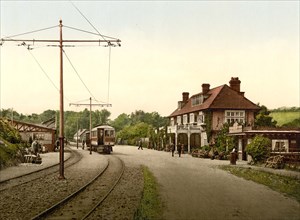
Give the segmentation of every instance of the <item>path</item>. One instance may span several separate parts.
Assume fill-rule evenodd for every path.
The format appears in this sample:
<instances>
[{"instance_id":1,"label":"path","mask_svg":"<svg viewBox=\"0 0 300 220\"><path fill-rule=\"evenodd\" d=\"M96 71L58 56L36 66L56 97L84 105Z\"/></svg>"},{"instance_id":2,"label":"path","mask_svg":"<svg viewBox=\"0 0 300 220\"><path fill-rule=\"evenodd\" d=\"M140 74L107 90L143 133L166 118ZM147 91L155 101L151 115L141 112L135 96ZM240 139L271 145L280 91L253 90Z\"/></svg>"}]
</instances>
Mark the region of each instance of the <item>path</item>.
<instances>
[{"instance_id":1,"label":"path","mask_svg":"<svg viewBox=\"0 0 300 220\"><path fill-rule=\"evenodd\" d=\"M290 219L300 219L300 205L296 200L289 198L262 185L237 177L217 168L216 165L223 164L229 164L229 161L224 161L194 158L189 155L184 154L180 159L177 154L173 159L170 153L146 149L142 150L138 150L134 147L124 146L116 146L113 153L123 159L127 166L132 166L147 165L157 178L160 185L161 194L166 207L164 215L165 219L178 219L182 220L199 219ZM245 162L236 162L239 164L245 165Z\"/></svg>"}]
</instances>

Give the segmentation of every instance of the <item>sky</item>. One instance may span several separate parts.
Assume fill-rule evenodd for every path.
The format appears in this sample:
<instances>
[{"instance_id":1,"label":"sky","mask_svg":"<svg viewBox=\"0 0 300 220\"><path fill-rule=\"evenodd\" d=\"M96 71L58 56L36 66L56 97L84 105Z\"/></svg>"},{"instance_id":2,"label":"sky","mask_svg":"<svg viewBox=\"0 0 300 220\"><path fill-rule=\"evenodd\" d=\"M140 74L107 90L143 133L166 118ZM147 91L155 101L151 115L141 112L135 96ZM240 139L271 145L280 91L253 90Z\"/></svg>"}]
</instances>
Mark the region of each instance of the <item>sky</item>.
<instances>
[{"instance_id":1,"label":"sky","mask_svg":"<svg viewBox=\"0 0 300 220\"><path fill-rule=\"evenodd\" d=\"M64 111L82 111L89 106L74 106L69 103L89 104L89 97L94 97L93 103L109 103L113 106L105 108L111 112L111 120L123 113L129 114L138 110L149 112L157 112L162 116L169 116L177 107L177 102L182 99L182 92L187 92L191 95L201 92L203 83L209 83L211 88L229 83L231 77L238 77L241 81L241 91L245 91L245 97L255 103L259 103L272 109L284 106L300 106L299 47L299 1L71 1L6 1L0 0L0 38L10 37L14 39L59 39L59 19L63 24L63 39L85 39L90 40L103 38L88 33L67 28L71 27L116 38L121 40L121 47L109 48L97 43L79 43L74 47L64 47L63 67L64 81ZM0 109L12 108L16 111L24 114L41 113L47 109L59 110L59 48L46 43L34 43L30 50L23 46L18 46L21 42L4 42L0 49ZM27 33L49 27L54 28L32 33ZM93 109L101 110L104 108L96 105Z\"/></svg>"}]
</instances>

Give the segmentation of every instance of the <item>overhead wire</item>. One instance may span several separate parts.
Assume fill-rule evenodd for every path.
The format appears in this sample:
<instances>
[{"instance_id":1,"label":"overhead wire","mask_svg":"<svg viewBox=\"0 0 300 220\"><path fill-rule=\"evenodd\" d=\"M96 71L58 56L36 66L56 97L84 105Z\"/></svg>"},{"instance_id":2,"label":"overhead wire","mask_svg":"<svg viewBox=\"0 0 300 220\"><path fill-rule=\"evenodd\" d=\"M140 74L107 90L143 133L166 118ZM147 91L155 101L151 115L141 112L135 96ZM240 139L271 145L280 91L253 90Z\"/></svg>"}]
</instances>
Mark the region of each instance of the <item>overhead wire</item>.
<instances>
[{"instance_id":1,"label":"overhead wire","mask_svg":"<svg viewBox=\"0 0 300 220\"><path fill-rule=\"evenodd\" d=\"M96 33L80 29L64 25L65 28L67 28L78 31L86 33L93 35L95 35L99 36L99 33ZM115 40L119 40L116 38L104 35L100 35L106 38L114 39Z\"/></svg>"},{"instance_id":2,"label":"overhead wire","mask_svg":"<svg viewBox=\"0 0 300 220\"><path fill-rule=\"evenodd\" d=\"M50 29L57 27L59 26L57 24L56 26L52 26L47 28L40 29L32 31L19 34L5 37L6 38L11 38L19 36L33 33L42 31Z\"/></svg>"},{"instance_id":3,"label":"overhead wire","mask_svg":"<svg viewBox=\"0 0 300 220\"><path fill-rule=\"evenodd\" d=\"M67 26L63 26L77 31L80 31L91 34L95 35L100 36L104 39L103 40L107 42L109 47L109 58L108 77L108 91L107 104L109 100L110 80L110 73L111 53L111 46L113 46L110 41L105 38L108 38L116 40L118 38L115 38L107 36L101 34L83 14L76 6L75 4L70 1L75 8L96 31L98 33L92 33L94 32L87 31L80 29ZM39 67L45 75L55 88L59 91L57 87L43 68L34 55L29 51L33 49L32 47L33 45L26 44L25 42L21 42L18 46L27 46L28 51L38 65ZM95 97L91 92L83 81L78 72L74 66L64 50L63 51L69 62L72 67L82 83L96 102L99 102L106 103L102 101L98 101ZM16 42L20 42L20 41L12 39L14 37L33 33L51 29L53 28L60 27L57 25L49 27L27 32L19 34L6 37L4 38L8 38L11 39ZM70 47L74 45L64 45ZM55 46L53 45L45 45L48 46ZM70 100L64 96L68 101ZM2 41L1 44L2 46ZM76 45L79 46L81 45Z\"/></svg>"},{"instance_id":4,"label":"overhead wire","mask_svg":"<svg viewBox=\"0 0 300 220\"><path fill-rule=\"evenodd\" d=\"M70 64L74 71L77 75L80 80L87 90L91 96L92 97L96 100L97 100L93 94L91 92L87 86L84 82L80 75L79 74L75 67L66 53L64 49L63 52L65 55Z\"/></svg>"},{"instance_id":5,"label":"overhead wire","mask_svg":"<svg viewBox=\"0 0 300 220\"><path fill-rule=\"evenodd\" d=\"M39 62L29 49L28 50L28 51L38 65L40 69L41 69L44 74L55 88L56 88L57 91L60 92L59 88L58 88L46 72ZM70 102L70 101L64 94L64 98L68 101Z\"/></svg>"},{"instance_id":6,"label":"overhead wire","mask_svg":"<svg viewBox=\"0 0 300 220\"><path fill-rule=\"evenodd\" d=\"M75 8L85 19L93 28L108 44L109 50L109 60L108 77L108 90L107 103L109 103L109 97L110 81L110 69L111 57L110 59L111 55L111 46L114 46L110 43L112 42L107 41L104 37L105 36L101 34L92 24L87 18L79 9L74 3L70 0L71 3ZM116 39L115 37L114 39Z\"/></svg>"},{"instance_id":7,"label":"overhead wire","mask_svg":"<svg viewBox=\"0 0 300 220\"><path fill-rule=\"evenodd\" d=\"M110 74L111 60L111 47L109 47L109 58L108 73L108 90L107 99L107 103L109 103L110 88Z\"/></svg>"},{"instance_id":8,"label":"overhead wire","mask_svg":"<svg viewBox=\"0 0 300 220\"><path fill-rule=\"evenodd\" d=\"M94 29L99 35L100 36L104 39L102 40L104 40L108 42L105 38L92 24L87 18L78 8L74 3L70 0L71 3L74 7L85 19Z\"/></svg>"}]
</instances>

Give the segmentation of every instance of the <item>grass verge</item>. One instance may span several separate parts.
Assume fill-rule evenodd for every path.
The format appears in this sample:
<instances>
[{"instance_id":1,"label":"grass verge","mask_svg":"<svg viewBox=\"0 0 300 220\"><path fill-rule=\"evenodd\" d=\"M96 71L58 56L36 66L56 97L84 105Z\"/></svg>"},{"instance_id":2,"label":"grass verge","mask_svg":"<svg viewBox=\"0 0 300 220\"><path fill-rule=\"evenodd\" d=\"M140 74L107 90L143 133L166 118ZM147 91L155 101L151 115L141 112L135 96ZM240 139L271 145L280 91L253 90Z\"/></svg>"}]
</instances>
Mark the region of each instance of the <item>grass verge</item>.
<instances>
[{"instance_id":1,"label":"grass verge","mask_svg":"<svg viewBox=\"0 0 300 220\"><path fill-rule=\"evenodd\" d=\"M220 166L220 168L231 173L232 174L243 178L247 180L251 180L257 183L259 183L267 186L273 190L277 191L278 192L283 193L290 197L295 198L299 203L300 201L300 181L296 178L278 175L262 171L256 170L250 168L246 168L227 166Z\"/></svg>"},{"instance_id":2,"label":"grass verge","mask_svg":"<svg viewBox=\"0 0 300 220\"><path fill-rule=\"evenodd\" d=\"M153 175L149 170L148 168L143 166L144 185L142 197L141 202L134 216L134 220L150 220L163 219L162 217L163 211L162 202L159 193L158 188L158 184L155 177Z\"/></svg>"}]
</instances>

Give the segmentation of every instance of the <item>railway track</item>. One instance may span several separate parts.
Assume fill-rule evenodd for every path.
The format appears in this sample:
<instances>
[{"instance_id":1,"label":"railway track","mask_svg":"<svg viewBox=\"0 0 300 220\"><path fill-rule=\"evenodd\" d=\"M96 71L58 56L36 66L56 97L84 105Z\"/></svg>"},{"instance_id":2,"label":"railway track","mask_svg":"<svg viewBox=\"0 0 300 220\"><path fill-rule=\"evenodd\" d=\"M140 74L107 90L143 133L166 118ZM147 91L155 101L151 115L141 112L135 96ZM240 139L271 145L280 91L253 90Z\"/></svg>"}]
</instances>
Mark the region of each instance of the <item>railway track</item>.
<instances>
[{"instance_id":1,"label":"railway track","mask_svg":"<svg viewBox=\"0 0 300 220\"><path fill-rule=\"evenodd\" d=\"M0 192L1 192L10 188L19 186L23 184L28 183L35 180L43 177L50 174L57 172L59 168L59 164L54 164L54 165L37 170L15 177L6 180L0 181ZM82 155L77 151L70 148L66 148L66 152L67 151L71 152L71 156L65 161L65 168L67 168L77 163L82 159Z\"/></svg>"},{"instance_id":2,"label":"railway track","mask_svg":"<svg viewBox=\"0 0 300 220\"><path fill-rule=\"evenodd\" d=\"M78 190L44 211L33 217L32 219L87 219L91 214L95 214L101 205L105 201L116 186L119 182L125 170L125 166L123 161L117 157L113 156L107 156L109 162L107 164L94 178Z\"/></svg>"}]
</instances>

